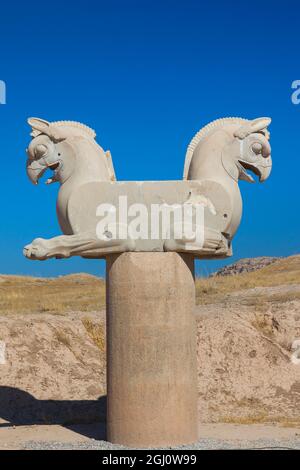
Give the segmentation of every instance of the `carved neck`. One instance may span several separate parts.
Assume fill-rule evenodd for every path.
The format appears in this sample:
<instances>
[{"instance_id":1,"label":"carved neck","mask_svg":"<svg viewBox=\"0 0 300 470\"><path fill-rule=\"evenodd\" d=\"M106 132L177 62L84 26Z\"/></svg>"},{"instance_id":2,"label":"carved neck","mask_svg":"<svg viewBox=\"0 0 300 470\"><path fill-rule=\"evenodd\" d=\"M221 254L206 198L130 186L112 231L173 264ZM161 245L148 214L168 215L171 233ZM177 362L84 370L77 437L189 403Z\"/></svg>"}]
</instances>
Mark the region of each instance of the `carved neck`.
<instances>
[{"instance_id":1,"label":"carved neck","mask_svg":"<svg viewBox=\"0 0 300 470\"><path fill-rule=\"evenodd\" d=\"M232 172L236 172L236 178L232 178L224 166L222 160L222 154L223 153L219 152L213 156L214 158L209 161L208 160L204 161L199 167L199 175L201 175L201 179L213 180L229 187L238 185L238 170L232 159L229 162L232 168Z\"/></svg>"},{"instance_id":2,"label":"carved neck","mask_svg":"<svg viewBox=\"0 0 300 470\"><path fill-rule=\"evenodd\" d=\"M73 152L75 153L75 167L73 172L67 181L72 183L81 184L93 181L110 181L110 177L106 154L102 148L95 142L83 140L82 139L78 142L70 144L73 148Z\"/></svg>"}]
</instances>

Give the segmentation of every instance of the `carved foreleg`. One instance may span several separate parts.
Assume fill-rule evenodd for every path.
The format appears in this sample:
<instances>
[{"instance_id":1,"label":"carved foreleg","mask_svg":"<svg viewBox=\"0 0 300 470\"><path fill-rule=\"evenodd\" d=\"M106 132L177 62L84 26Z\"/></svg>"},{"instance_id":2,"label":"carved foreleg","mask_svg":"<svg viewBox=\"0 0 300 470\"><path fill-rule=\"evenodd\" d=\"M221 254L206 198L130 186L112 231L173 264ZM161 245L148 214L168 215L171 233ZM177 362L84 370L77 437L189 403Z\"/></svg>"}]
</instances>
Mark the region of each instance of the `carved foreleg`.
<instances>
[{"instance_id":1,"label":"carved foreleg","mask_svg":"<svg viewBox=\"0 0 300 470\"><path fill-rule=\"evenodd\" d=\"M100 257L115 252L134 251L134 242L130 240L113 239L108 237L105 237L98 239L90 233L82 233L82 234L58 236L48 240L40 238L35 239L31 244L27 245L24 249L24 254L27 258L35 260L44 260L52 258L68 258L75 255L83 256L87 254L90 256Z\"/></svg>"},{"instance_id":2,"label":"carved foreleg","mask_svg":"<svg viewBox=\"0 0 300 470\"><path fill-rule=\"evenodd\" d=\"M205 227L204 231L204 235L201 240L197 240L196 236L189 239L185 237L181 239L177 239L173 238L165 241L164 246L164 251L171 251L191 253L192 254L205 257L216 256L231 256L231 251L230 244L227 238L217 230Z\"/></svg>"}]
</instances>

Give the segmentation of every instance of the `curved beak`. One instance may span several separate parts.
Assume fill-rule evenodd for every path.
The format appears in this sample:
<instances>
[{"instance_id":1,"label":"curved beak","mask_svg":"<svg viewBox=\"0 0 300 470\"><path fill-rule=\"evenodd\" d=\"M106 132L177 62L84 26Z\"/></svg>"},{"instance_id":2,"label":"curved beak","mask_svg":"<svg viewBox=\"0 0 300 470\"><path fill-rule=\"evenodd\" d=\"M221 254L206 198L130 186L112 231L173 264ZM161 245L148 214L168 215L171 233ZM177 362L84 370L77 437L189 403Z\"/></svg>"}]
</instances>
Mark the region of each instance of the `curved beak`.
<instances>
[{"instance_id":1,"label":"curved beak","mask_svg":"<svg viewBox=\"0 0 300 470\"><path fill-rule=\"evenodd\" d=\"M26 166L27 175L31 182L35 185L37 185L39 180L45 172L47 170L47 166L46 165L42 165L38 160L29 160L28 158Z\"/></svg>"},{"instance_id":2,"label":"curved beak","mask_svg":"<svg viewBox=\"0 0 300 470\"><path fill-rule=\"evenodd\" d=\"M268 179L270 175L272 167L271 148L271 146L268 139L264 138L262 142L262 149L263 163L260 165L259 163L257 166L259 174L259 182L263 182Z\"/></svg>"},{"instance_id":3,"label":"curved beak","mask_svg":"<svg viewBox=\"0 0 300 470\"><path fill-rule=\"evenodd\" d=\"M270 160L270 164L267 166L258 166L259 171L260 173L259 177L259 181L262 182L266 181L270 175L272 168L272 162L270 157L267 159Z\"/></svg>"},{"instance_id":4,"label":"curved beak","mask_svg":"<svg viewBox=\"0 0 300 470\"><path fill-rule=\"evenodd\" d=\"M263 182L267 180L270 175L272 168L272 161L271 156L266 158L262 157L260 158L261 164L257 163L252 163L242 160L238 160L238 165L240 172L239 178L246 181L253 183L255 182L254 177L247 171L249 170L257 176L258 176L259 182Z\"/></svg>"}]
</instances>

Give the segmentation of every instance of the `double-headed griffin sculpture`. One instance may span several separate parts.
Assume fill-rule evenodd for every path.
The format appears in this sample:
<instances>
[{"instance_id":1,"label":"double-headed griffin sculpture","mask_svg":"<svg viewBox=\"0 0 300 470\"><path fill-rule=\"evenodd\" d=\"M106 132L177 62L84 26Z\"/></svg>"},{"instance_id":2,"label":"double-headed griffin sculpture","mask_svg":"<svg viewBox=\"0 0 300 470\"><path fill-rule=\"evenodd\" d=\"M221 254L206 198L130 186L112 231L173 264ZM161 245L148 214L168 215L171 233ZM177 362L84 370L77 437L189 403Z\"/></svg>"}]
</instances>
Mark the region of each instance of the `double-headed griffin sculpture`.
<instances>
[{"instance_id":1,"label":"double-headed griffin sculpture","mask_svg":"<svg viewBox=\"0 0 300 470\"><path fill-rule=\"evenodd\" d=\"M239 179L254 182L252 171L262 183L270 175L272 163L268 127L271 121L268 117L249 120L238 118L226 118L213 121L198 132L189 144L186 155L183 181L117 182L110 153L103 150L95 141L96 133L86 125L70 121L49 122L36 118L27 120L32 128L32 140L27 150L27 175L35 185L48 168L55 174L46 183L60 182L57 206L57 216L64 235L48 239L38 238L24 248L24 255L30 259L43 260L54 257L65 258L77 255L89 258L102 258L114 253L129 251L170 251L190 253L199 258L226 257L232 255L232 240L240 223L242 212L242 202L238 183ZM174 208L188 207L193 215L197 208L202 208L203 219L193 222L193 234L178 236L175 220L164 233L158 231L153 237L150 210L154 206ZM131 215L137 215L137 205L145 207L149 217L146 233L139 237L134 237L124 228L129 221L121 213L126 198L126 208L130 207ZM110 223L99 225L99 217L104 214L100 208L106 208ZM120 214L113 227L112 217L114 210ZM112 234L122 232L122 236ZM202 236L196 236L201 230Z\"/></svg>"}]
</instances>

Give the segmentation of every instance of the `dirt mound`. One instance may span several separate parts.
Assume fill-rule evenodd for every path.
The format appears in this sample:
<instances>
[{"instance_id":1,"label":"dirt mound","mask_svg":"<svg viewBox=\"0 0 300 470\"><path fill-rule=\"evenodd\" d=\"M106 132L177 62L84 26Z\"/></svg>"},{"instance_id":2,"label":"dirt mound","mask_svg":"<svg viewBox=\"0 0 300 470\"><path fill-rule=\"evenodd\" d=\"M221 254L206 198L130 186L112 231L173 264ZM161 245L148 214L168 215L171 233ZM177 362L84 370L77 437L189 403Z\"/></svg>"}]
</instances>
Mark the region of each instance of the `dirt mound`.
<instances>
[{"instance_id":1,"label":"dirt mound","mask_svg":"<svg viewBox=\"0 0 300 470\"><path fill-rule=\"evenodd\" d=\"M284 425L300 425L300 364L296 364L291 360L295 353L292 349L293 342L300 337L300 300L269 304L267 309L259 307L242 305L238 297L234 303L225 305L213 305L198 307L198 320L199 408L200 420L206 422L225 422L245 424L275 422Z\"/></svg>"},{"instance_id":2,"label":"dirt mound","mask_svg":"<svg viewBox=\"0 0 300 470\"><path fill-rule=\"evenodd\" d=\"M105 325L103 321L103 315L89 313L73 315L62 317L47 314L39 315L19 315L0 317L0 339L5 347L5 363L0 365L0 422L10 422L16 424L92 422L104 418L105 408L105 347L104 339L105 335Z\"/></svg>"},{"instance_id":3,"label":"dirt mound","mask_svg":"<svg viewBox=\"0 0 300 470\"><path fill-rule=\"evenodd\" d=\"M261 269L232 276L219 276L196 280L199 381L199 414L201 422L250 423L276 422L286 426L300 426L300 361L292 361L296 354L292 347L300 337L300 256L293 256L268 265ZM1 276L0 295L0 421L18 424L49 423L77 423L98 421L104 419L106 386L105 367L105 283L101 279L80 274L50 280L15 276ZM2 353L5 346L5 362Z\"/></svg>"},{"instance_id":4,"label":"dirt mound","mask_svg":"<svg viewBox=\"0 0 300 470\"><path fill-rule=\"evenodd\" d=\"M197 306L199 381L199 415L202 422L258 423L267 422L276 422L286 425L300 425L299 405L300 401L300 365L293 364L291 346L296 338L300 338L300 300L271 304L266 308L242 305L237 295L228 303ZM69 423L92 422L105 418L105 315L101 314L92 313L61 316L45 314L41 315L20 315L0 317L0 339L6 344L6 364L0 366L0 420L18 424L47 423Z\"/></svg>"}]
</instances>

